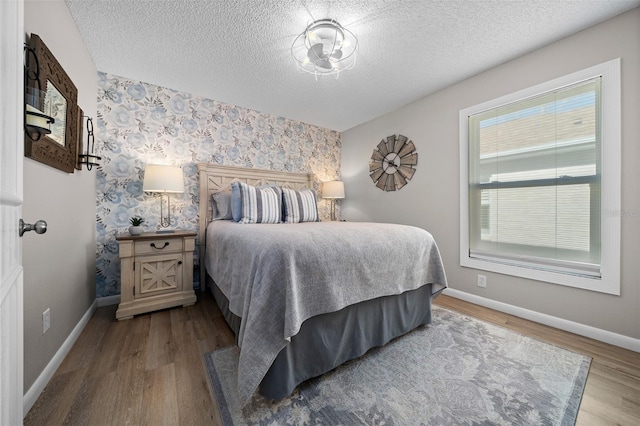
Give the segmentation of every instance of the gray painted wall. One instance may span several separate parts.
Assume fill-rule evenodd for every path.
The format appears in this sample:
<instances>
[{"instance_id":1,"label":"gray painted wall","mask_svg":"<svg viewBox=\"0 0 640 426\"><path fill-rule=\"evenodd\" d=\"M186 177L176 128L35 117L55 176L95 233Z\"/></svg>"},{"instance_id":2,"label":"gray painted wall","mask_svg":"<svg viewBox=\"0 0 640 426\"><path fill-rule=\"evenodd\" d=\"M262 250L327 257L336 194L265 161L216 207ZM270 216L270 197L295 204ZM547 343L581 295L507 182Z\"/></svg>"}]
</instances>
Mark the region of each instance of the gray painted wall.
<instances>
[{"instance_id":1,"label":"gray painted wall","mask_svg":"<svg viewBox=\"0 0 640 426\"><path fill-rule=\"evenodd\" d=\"M25 157L24 164L24 194L23 217L28 223L44 218L50 227L44 235L26 234L23 239L24 290L24 388L26 393L94 301L96 292L95 283L95 186L96 172L84 170L68 174ZM26 0L24 13L25 32L38 34L56 57L78 89L78 103L86 115L95 118L97 99L97 71L69 13L64 2L47 2ZM43 336L42 329L42 313L46 308L51 308L51 328Z\"/></svg>"},{"instance_id":2,"label":"gray painted wall","mask_svg":"<svg viewBox=\"0 0 640 426\"><path fill-rule=\"evenodd\" d=\"M637 185L640 180L640 47L640 7L631 11L433 94L393 112L343 133L342 174L346 189L346 197L342 202L342 217L347 220L393 222L423 227L434 235L443 256L450 288L635 338L640 338L640 192ZM617 57L621 58L622 94L622 247L621 296L615 296L487 272L487 289L476 287L477 270L459 267L459 149L458 114L459 110ZM368 164L373 149L382 138L394 134L403 134L414 141L419 155L417 170L411 182L399 191L386 193L375 187L369 177ZM427 79L430 71L425 68L424 74Z\"/></svg>"}]
</instances>

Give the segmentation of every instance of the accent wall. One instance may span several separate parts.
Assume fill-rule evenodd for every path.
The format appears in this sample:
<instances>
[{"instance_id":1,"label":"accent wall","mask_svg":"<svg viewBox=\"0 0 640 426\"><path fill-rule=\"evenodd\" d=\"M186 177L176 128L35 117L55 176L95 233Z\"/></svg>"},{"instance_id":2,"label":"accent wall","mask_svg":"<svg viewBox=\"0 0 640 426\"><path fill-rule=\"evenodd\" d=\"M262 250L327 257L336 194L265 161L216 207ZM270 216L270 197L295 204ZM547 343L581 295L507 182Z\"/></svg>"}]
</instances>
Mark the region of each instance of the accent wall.
<instances>
[{"instance_id":1,"label":"accent wall","mask_svg":"<svg viewBox=\"0 0 640 426\"><path fill-rule=\"evenodd\" d=\"M339 132L225 103L106 73L98 72L97 150L103 161L97 171L96 229L97 259L97 298L120 294L120 266L116 236L127 233L130 218L135 215L143 216L145 232L159 230L160 200L158 194L144 193L142 189L145 164L161 164L179 166L183 169L185 181L185 193L171 195L171 228L197 231L199 194L198 189L197 163L201 162L302 173L313 173L315 177L314 189L320 191L322 181L334 180L339 177L342 136ZM329 204L318 197L321 220L329 218Z\"/></svg>"}]
</instances>

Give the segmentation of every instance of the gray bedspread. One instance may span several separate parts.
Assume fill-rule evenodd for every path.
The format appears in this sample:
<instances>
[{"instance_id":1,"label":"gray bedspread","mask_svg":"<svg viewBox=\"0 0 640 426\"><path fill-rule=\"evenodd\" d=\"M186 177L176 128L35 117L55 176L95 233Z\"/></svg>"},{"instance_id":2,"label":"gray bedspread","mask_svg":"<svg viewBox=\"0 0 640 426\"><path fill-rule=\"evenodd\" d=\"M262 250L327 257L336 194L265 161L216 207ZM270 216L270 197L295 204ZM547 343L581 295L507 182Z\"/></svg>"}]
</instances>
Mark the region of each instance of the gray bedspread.
<instances>
[{"instance_id":1,"label":"gray bedspread","mask_svg":"<svg viewBox=\"0 0 640 426\"><path fill-rule=\"evenodd\" d=\"M430 233L420 228L390 224L347 222L319 222L295 224L241 224L228 221L213 221L207 229L206 254L206 269L228 299L231 312L243 318L237 343L241 347L238 371L239 397L243 404L252 396L277 355L298 332L306 319L325 313L334 312L353 304L383 296L400 294L430 283L434 294L446 287L446 278L439 251Z\"/></svg>"}]
</instances>

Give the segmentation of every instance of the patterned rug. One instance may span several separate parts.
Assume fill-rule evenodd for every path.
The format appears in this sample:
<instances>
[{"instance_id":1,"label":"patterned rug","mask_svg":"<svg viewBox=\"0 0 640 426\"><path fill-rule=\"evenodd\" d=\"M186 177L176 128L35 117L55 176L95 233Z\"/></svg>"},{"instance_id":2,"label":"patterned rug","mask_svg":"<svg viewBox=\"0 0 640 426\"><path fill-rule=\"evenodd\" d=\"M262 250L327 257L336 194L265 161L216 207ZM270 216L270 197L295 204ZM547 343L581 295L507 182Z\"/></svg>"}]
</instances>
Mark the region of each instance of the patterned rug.
<instances>
[{"instance_id":1,"label":"patterned rug","mask_svg":"<svg viewBox=\"0 0 640 426\"><path fill-rule=\"evenodd\" d=\"M274 403L256 395L245 407L240 407L236 397L238 349L235 345L205 355L207 370L224 425L357 425L442 425L485 424L508 425L574 425L590 365L590 358L539 341L500 327L434 306L433 322L391 342L384 347L373 349L359 359L349 362L322 376L305 382L288 398Z\"/></svg>"}]
</instances>

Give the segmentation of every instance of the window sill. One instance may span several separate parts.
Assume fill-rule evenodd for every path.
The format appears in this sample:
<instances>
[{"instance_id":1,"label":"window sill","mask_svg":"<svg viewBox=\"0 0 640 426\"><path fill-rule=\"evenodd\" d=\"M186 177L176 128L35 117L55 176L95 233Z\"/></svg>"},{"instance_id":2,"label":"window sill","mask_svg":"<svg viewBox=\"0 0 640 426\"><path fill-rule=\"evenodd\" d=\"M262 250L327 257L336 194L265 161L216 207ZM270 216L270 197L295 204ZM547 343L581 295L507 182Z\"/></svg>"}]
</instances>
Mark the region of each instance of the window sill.
<instances>
[{"instance_id":1,"label":"window sill","mask_svg":"<svg viewBox=\"0 0 640 426\"><path fill-rule=\"evenodd\" d=\"M620 295L620 281L619 274L609 273L605 270L602 271L602 278L580 276L566 273L555 272L540 270L519 266L509 265L480 259L470 258L461 253L460 266L486 271L539 281L604 293L615 295Z\"/></svg>"}]
</instances>

